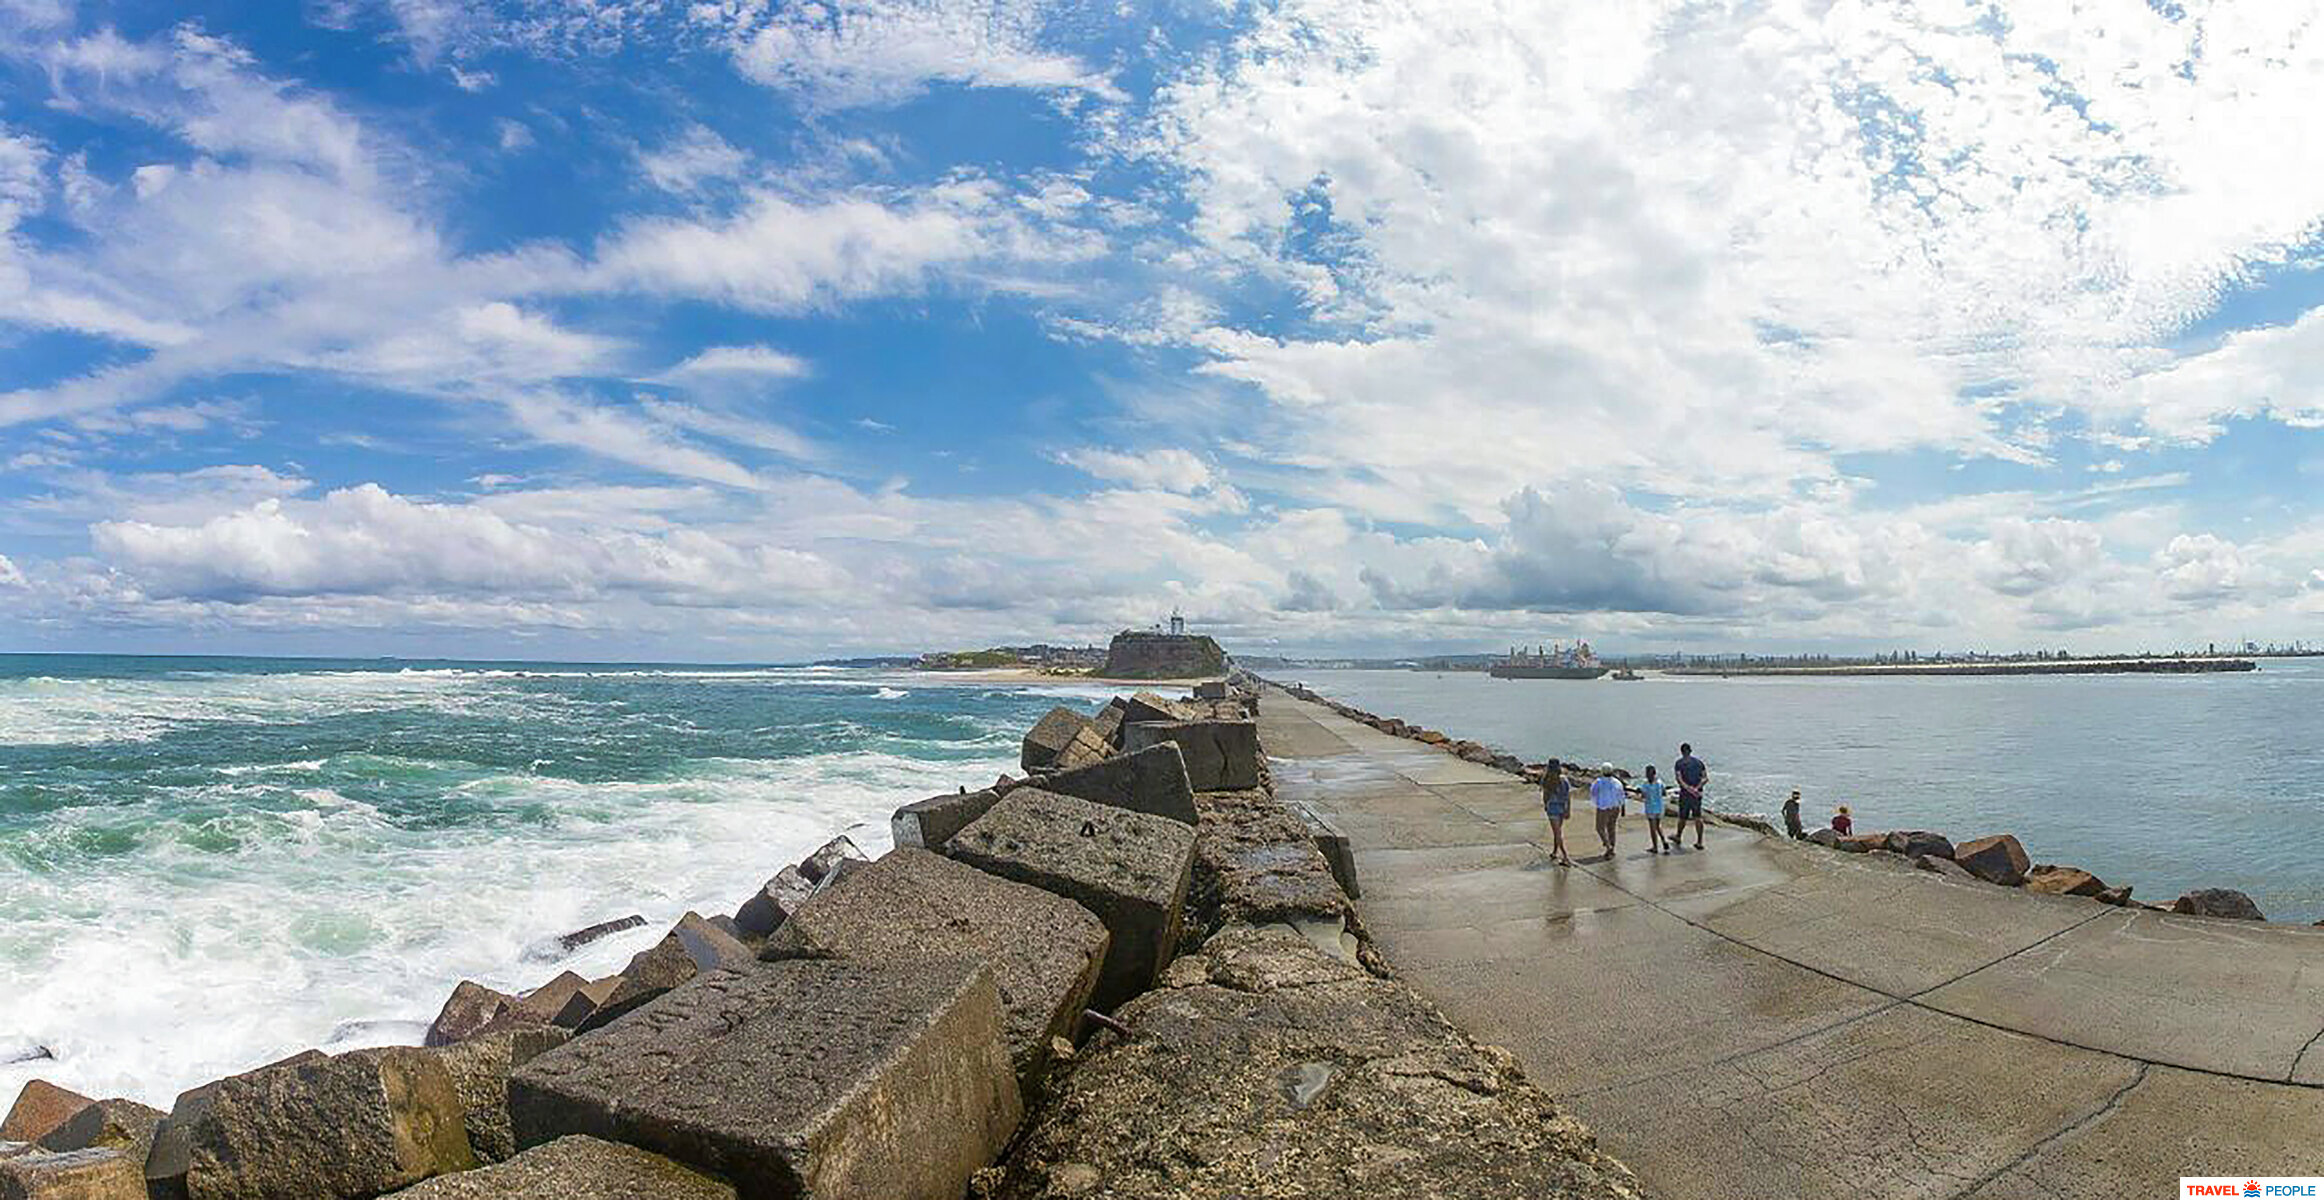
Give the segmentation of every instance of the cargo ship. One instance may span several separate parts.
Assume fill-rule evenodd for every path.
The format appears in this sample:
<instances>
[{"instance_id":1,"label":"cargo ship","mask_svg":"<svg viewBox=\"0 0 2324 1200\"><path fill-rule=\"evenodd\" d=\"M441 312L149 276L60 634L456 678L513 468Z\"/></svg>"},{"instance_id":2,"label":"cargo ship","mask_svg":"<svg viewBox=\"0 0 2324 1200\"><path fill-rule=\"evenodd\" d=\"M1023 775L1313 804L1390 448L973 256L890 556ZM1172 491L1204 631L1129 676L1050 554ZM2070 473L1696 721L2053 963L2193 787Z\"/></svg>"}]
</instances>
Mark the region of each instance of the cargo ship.
<instances>
[{"instance_id":1,"label":"cargo ship","mask_svg":"<svg viewBox=\"0 0 2324 1200\"><path fill-rule=\"evenodd\" d=\"M1587 642L1577 642L1571 649L1560 646L1536 647L1531 652L1513 647L1508 655L1490 666L1488 672L1492 677L1508 679L1546 679L1591 680L1605 676L1610 669L1595 658Z\"/></svg>"}]
</instances>

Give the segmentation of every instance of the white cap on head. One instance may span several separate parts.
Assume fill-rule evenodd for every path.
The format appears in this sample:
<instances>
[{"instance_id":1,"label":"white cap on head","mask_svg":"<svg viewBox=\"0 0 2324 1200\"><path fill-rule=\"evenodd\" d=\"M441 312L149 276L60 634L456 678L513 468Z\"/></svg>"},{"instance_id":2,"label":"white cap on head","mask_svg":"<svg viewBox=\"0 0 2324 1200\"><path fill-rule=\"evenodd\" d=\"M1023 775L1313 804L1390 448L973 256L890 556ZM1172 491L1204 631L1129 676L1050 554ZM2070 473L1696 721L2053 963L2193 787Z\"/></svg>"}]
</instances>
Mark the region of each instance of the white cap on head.
<instances>
[{"instance_id":1,"label":"white cap on head","mask_svg":"<svg viewBox=\"0 0 2324 1200\"><path fill-rule=\"evenodd\" d=\"M1606 762L1601 764L1601 772L1605 774L1612 774L1616 768L1611 762Z\"/></svg>"}]
</instances>

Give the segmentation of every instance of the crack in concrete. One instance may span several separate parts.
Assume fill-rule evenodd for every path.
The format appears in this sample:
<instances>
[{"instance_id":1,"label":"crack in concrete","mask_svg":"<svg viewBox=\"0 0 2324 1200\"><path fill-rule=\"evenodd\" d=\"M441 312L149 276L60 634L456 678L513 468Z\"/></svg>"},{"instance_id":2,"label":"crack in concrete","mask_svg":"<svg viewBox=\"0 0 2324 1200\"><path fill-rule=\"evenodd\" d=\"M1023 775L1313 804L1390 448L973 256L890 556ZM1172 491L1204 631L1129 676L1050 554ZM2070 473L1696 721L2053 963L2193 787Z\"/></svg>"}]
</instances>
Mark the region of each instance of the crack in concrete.
<instances>
[{"instance_id":1,"label":"crack in concrete","mask_svg":"<svg viewBox=\"0 0 2324 1200\"><path fill-rule=\"evenodd\" d=\"M2092 1126L2118 1109L2131 1092L2147 1079L2154 1065L2144 1061L2132 1059L2138 1066L2131 1079L2119 1088L2092 1112L2044 1137L2012 1160L1979 1177L1951 1196L1947 1200L1967 1200L1984 1188L2028 1163L2046 1149Z\"/></svg>"},{"instance_id":2,"label":"crack in concrete","mask_svg":"<svg viewBox=\"0 0 2324 1200\"><path fill-rule=\"evenodd\" d=\"M2296 1056L2290 1069L2286 1074L2284 1082L2289 1083L2295 1083L2301 1066L2307 1055L2317 1044L2319 1040L2324 1040L2324 1029L2319 1029L2318 1033L2311 1037Z\"/></svg>"}]
</instances>

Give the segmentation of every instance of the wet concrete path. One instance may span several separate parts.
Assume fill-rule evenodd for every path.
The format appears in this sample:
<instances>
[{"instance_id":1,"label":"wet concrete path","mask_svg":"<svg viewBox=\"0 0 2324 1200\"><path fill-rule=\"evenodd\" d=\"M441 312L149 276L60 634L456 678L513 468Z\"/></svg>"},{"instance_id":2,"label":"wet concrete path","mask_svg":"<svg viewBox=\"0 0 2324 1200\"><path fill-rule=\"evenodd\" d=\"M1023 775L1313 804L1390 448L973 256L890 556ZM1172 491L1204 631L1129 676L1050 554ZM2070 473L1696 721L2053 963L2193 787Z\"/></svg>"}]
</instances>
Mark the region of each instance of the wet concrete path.
<instances>
[{"instance_id":1,"label":"wet concrete path","mask_svg":"<svg viewBox=\"0 0 2324 1200\"><path fill-rule=\"evenodd\" d=\"M1270 690L1259 719L1280 795L1330 815L1355 845L1364 919L1390 963L1479 1038L1507 1046L1657 1192L1668 1197L2126 1197L2174 1195L2180 1175L2324 1175L2324 930L2170 916L1939 878L1888 856L1849 856L1713 825L1700 852L1651 856L1642 820L1625 820L1614 859L1599 860L1584 798L1565 829L1576 867L1553 866L1537 790L1506 775Z\"/></svg>"}]
</instances>

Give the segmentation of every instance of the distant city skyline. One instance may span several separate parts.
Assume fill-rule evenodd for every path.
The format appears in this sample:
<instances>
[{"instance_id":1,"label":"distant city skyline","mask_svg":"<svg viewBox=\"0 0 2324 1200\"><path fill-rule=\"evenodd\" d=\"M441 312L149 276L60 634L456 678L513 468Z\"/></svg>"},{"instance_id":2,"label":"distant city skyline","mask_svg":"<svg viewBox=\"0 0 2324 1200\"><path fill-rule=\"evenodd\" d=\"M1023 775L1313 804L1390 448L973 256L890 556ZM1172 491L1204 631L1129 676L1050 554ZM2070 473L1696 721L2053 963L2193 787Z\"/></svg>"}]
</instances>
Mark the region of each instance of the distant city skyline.
<instances>
[{"instance_id":1,"label":"distant city skyline","mask_svg":"<svg viewBox=\"0 0 2324 1200\"><path fill-rule=\"evenodd\" d=\"M2154 647L2324 637L2324 29L2308 4L1754 5L1326 2L1105 6L1038 0L839 0L806 6L637 0L317 0L296 5L0 0L0 649L764 662L1033 641L1088 644L1171 613L1247 652L1348 653L1585 638L1610 646L1861 652L1897 645Z\"/></svg>"}]
</instances>

